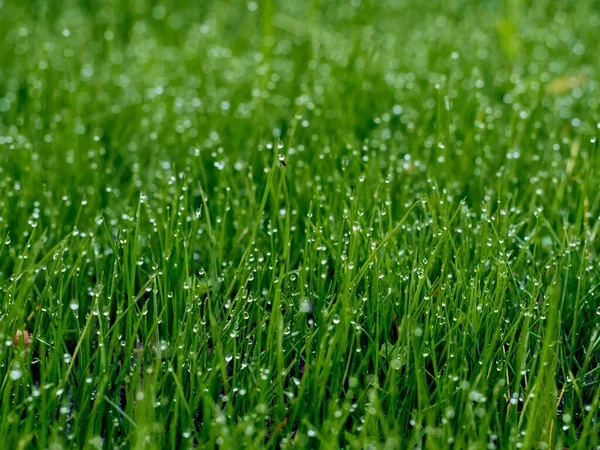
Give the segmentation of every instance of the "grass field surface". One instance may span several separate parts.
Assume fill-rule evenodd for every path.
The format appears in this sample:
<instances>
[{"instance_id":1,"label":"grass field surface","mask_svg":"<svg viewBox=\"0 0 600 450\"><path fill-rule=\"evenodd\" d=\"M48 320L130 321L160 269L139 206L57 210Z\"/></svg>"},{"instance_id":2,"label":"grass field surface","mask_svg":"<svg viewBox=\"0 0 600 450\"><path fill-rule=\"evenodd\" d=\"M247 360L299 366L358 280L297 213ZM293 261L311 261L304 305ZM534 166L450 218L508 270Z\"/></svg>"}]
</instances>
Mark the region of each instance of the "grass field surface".
<instances>
[{"instance_id":1,"label":"grass field surface","mask_svg":"<svg viewBox=\"0 0 600 450\"><path fill-rule=\"evenodd\" d=\"M171 449L189 448L356 449L600 449L600 163L600 3L592 1L253 0L249 1L59 0L0 0L0 432L2 448Z\"/></svg>"}]
</instances>

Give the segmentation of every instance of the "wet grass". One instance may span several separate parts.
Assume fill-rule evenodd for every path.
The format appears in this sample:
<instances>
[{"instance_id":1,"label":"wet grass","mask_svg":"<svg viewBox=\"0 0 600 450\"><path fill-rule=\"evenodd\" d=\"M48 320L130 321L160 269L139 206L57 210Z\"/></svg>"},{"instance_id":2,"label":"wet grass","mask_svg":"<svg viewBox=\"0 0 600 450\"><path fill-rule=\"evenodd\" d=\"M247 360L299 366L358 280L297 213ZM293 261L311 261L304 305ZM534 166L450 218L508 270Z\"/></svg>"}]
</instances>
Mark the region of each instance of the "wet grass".
<instances>
[{"instance_id":1,"label":"wet grass","mask_svg":"<svg viewBox=\"0 0 600 450\"><path fill-rule=\"evenodd\" d=\"M0 427L4 448L530 448L598 448L600 411L600 252L599 61L600 8L596 2L407 2L403 1L277 2L25 1L5 0L0 3Z\"/></svg>"}]
</instances>

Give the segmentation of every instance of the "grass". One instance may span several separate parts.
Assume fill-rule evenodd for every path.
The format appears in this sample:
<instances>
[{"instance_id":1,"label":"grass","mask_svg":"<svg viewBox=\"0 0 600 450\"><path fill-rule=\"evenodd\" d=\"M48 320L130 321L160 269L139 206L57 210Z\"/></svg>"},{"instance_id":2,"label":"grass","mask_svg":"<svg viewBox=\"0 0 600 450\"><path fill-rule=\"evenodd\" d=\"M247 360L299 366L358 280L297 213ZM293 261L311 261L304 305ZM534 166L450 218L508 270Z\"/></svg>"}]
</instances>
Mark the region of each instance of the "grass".
<instances>
[{"instance_id":1,"label":"grass","mask_svg":"<svg viewBox=\"0 0 600 450\"><path fill-rule=\"evenodd\" d=\"M600 448L600 262L599 52L600 8L593 1L351 1L156 2L152 1L5 0L0 2L0 429L4 448L474 448Z\"/></svg>"}]
</instances>

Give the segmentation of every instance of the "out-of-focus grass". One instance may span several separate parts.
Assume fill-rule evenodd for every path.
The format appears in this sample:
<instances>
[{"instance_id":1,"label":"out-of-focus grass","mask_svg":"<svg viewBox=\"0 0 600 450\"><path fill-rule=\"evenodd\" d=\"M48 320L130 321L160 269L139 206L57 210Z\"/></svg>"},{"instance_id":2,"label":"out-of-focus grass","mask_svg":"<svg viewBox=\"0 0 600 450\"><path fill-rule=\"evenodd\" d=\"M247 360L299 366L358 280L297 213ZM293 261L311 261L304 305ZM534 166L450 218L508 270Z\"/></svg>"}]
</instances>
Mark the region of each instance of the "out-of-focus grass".
<instances>
[{"instance_id":1,"label":"out-of-focus grass","mask_svg":"<svg viewBox=\"0 0 600 450\"><path fill-rule=\"evenodd\" d=\"M24 1L4 0L0 5L0 428L5 448L241 448L595 448L599 446L600 282L599 243L599 53L600 9L595 2L417 2L413 1L277 2Z\"/></svg>"}]
</instances>

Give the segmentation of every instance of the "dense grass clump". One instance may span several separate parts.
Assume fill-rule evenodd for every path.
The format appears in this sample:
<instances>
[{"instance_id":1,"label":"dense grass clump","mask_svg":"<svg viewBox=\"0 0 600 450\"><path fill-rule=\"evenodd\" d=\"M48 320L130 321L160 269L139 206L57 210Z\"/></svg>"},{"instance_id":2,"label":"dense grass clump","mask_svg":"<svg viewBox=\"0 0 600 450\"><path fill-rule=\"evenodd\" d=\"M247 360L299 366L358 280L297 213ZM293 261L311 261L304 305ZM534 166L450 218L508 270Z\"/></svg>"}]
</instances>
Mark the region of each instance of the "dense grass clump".
<instances>
[{"instance_id":1,"label":"dense grass clump","mask_svg":"<svg viewBox=\"0 0 600 450\"><path fill-rule=\"evenodd\" d=\"M600 158L596 139L600 133L600 3L591 1L439 1L365 0L339 1L252 0L247 2L124 0L0 0L0 434L3 448L457 448L600 448Z\"/></svg>"}]
</instances>

